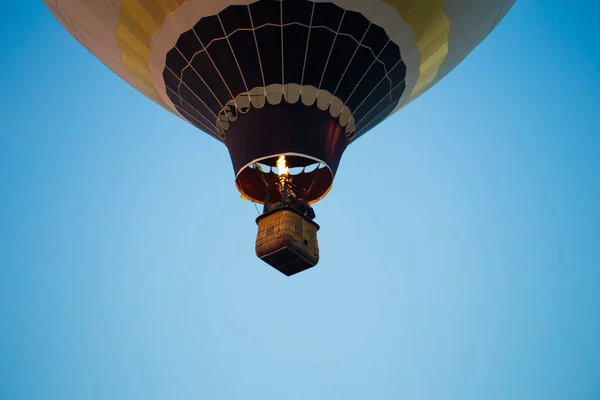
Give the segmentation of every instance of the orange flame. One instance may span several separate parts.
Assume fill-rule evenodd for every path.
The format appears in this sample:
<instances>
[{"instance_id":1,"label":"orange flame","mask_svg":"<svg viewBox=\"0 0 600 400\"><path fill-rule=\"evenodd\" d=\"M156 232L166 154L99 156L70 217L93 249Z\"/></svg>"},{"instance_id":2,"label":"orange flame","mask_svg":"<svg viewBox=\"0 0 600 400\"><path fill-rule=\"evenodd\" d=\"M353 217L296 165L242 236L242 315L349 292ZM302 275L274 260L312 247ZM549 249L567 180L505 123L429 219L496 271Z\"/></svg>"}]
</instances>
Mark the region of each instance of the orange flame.
<instances>
[{"instance_id":1,"label":"orange flame","mask_svg":"<svg viewBox=\"0 0 600 400\"><path fill-rule=\"evenodd\" d=\"M289 171L289 168L287 167L286 160L284 155L280 155L276 163L278 170L278 174L280 177L284 175L288 175Z\"/></svg>"}]
</instances>

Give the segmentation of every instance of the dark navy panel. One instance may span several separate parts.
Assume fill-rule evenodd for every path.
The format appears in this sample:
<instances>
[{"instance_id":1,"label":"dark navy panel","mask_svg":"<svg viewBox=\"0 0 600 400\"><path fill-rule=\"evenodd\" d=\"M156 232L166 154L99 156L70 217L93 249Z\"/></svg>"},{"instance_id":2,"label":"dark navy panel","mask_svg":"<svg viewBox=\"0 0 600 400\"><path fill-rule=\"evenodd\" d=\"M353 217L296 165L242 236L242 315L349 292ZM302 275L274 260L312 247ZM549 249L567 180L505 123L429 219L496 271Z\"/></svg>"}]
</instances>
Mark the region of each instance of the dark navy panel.
<instances>
[{"instance_id":1,"label":"dark navy panel","mask_svg":"<svg viewBox=\"0 0 600 400\"><path fill-rule=\"evenodd\" d=\"M387 115L396 105L405 88L406 65L402 62L399 46L389 40L383 28L372 24L361 14L353 11L344 11L341 7L329 2L260 0L249 5L231 5L217 15L202 18L190 31L181 34L175 47L166 54L166 65L163 75L168 95L182 115L203 130L202 124L208 121L214 126L223 105L247 90L276 83L292 83L316 86L335 94L353 114L358 134L363 133ZM290 120L289 125L297 124L301 113L285 113ZM241 128L237 120L234 128L253 130L251 126ZM255 114L259 110L249 109L248 114ZM284 107L285 102L274 108Z\"/></svg>"},{"instance_id":2,"label":"dark navy panel","mask_svg":"<svg viewBox=\"0 0 600 400\"><path fill-rule=\"evenodd\" d=\"M203 50L204 46L200 42L196 36L192 34L192 35L185 34L180 36L176 44L176 47L186 60L191 60L196 53Z\"/></svg>"},{"instance_id":3,"label":"dark navy panel","mask_svg":"<svg viewBox=\"0 0 600 400\"><path fill-rule=\"evenodd\" d=\"M314 10L312 24L313 27L320 26L324 26L328 27L334 31L337 31L339 24L342 19L344 14L344 10L338 6L332 3L323 3L319 2L314 4Z\"/></svg>"},{"instance_id":4,"label":"dark navy panel","mask_svg":"<svg viewBox=\"0 0 600 400\"><path fill-rule=\"evenodd\" d=\"M380 83L385 76L385 70L381 63L375 62L368 71L360 83L356 86L353 94L345 102L349 109L354 113L354 111L365 98L370 95L376 85Z\"/></svg>"},{"instance_id":5,"label":"dark navy panel","mask_svg":"<svg viewBox=\"0 0 600 400\"><path fill-rule=\"evenodd\" d=\"M294 22L306 25L310 25L311 16L313 8L313 2L309 1L283 1L283 24L294 23Z\"/></svg>"},{"instance_id":6,"label":"dark navy panel","mask_svg":"<svg viewBox=\"0 0 600 400\"><path fill-rule=\"evenodd\" d=\"M382 61L385 65L388 72L399 62L401 62L401 58L400 51L397 45L393 44L391 45L387 45L381 52L378 56L378 59Z\"/></svg>"},{"instance_id":7,"label":"dark navy panel","mask_svg":"<svg viewBox=\"0 0 600 400\"><path fill-rule=\"evenodd\" d=\"M173 72L176 76L180 77L183 69L188 66L188 62L185 58L176 47L168 53L166 59L166 66L165 70L169 70Z\"/></svg>"},{"instance_id":8,"label":"dark navy panel","mask_svg":"<svg viewBox=\"0 0 600 400\"><path fill-rule=\"evenodd\" d=\"M229 6L218 15L225 31L228 35L232 33L238 29L252 29L252 24L249 13L248 7L244 6Z\"/></svg>"},{"instance_id":9,"label":"dark navy panel","mask_svg":"<svg viewBox=\"0 0 600 400\"><path fill-rule=\"evenodd\" d=\"M291 25L284 27L284 74L286 83L297 83L301 82L303 66L304 66L305 49L309 31L307 28L299 25Z\"/></svg>"},{"instance_id":10,"label":"dark navy panel","mask_svg":"<svg viewBox=\"0 0 600 400\"><path fill-rule=\"evenodd\" d=\"M175 75L170 69L166 68L163 72L163 78L167 89L167 94L169 94L169 89L175 92L176 93L178 93L178 88L180 84L181 81L179 76ZM169 97L171 97L170 94Z\"/></svg>"},{"instance_id":11,"label":"dark navy panel","mask_svg":"<svg viewBox=\"0 0 600 400\"><path fill-rule=\"evenodd\" d=\"M368 121L365 120L360 124L356 126L356 132L355 139L363 135L383 121L384 119L388 117L390 113L394 110L397 105L397 102L401 96L397 96L396 101L391 102L385 109L372 119Z\"/></svg>"},{"instance_id":12,"label":"dark navy panel","mask_svg":"<svg viewBox=\"0 0 600 400\"><path fill-rule=\"evenodd\" d=\"M194 58L191 63L194 68L194 72L202 78L215 94L222 105L226 104L232 97L220 76L210 60L206 52L199 52ZM200 92L200 88L194 88L195 91Z\"/></svg>"},{"instance_id":13,"label":"dark navy panel","mask_svg":"<svg viewBox=\"0 0 600 400\"><path fill-rule=\"evenodd\" d=\"M212 112L207 114L214 118L222 108L223 101L219 102L217 98L212 94L210 89L196 72L191 68L187 68L183 74L182 80L185 84L180 84L180 93L183 85L187 90L192 89L195 95L189 101L199 110L203 109L204 106L195 103L201 103L200 99ZM224 99L226 98L224 93L222 95Z\"/></svg>"},{"instance_id":14,"label":"dark navy panel","mask_svg":"<svg viewBox=\"0 0 600 400\"><path fill-rule=\"evenodd\" d=\"M352 109L352 114L354 118L357 123L362 120L364 116L368 113L374 108L386 109L387 105L383 99L386 99L389 95L391 89L389 80L384 78L372 91L367 97L362 100L360 105L356 109Z\"/></svg>"},{"instance_id":15,"label":"dark navy panel","mask_svg":"<svg viewBox=\"0 0 600 400\"><path fill-rule=\"evenodd\" d=\"M249 90L255 87L263 86L262 74L253 31L238 31L229 37L229 40L238 62Z\"/></svg>"},{"instance_id":16,"label":"dark navy panel","mask_svg":"<svg viewBox=\"0 0 600 400\"><path fill-rule=\"evenodd\" d=\"M256 34L259 50L260 57L262 64L266 85L275 84L273 83L282 84L282 78L281 33L281 27L265 26L263 28L256 30Z\"/></svg>"},{"instance_id":17,"label":"dark navy panel","mask_svg":"<svg viewBox=\"0 0 600 400\"><path fill-rule=\"evenodd\" d=\"M404 63L400 62L389 71L388 72L388 76L390 79L392 83L392 87L394 87L400 83L404 81L406 74L406 67Z\"/></svg>"},{"instance_id":18,"label":"dark navy panel","mask_svg":"<svg viewBox=\"0 0 600 400\"><path fill-rule=\"evenodd\" d=\"M210 42L214 39L221 38L225 36L219 19L216 15L202 18L199 22L194 28L195 33L201 42L204 46L208 46Z\"/></svg>"},{"instance_id":19,"label":"dark navy panel","mask_svg":"<svg viewBox=\"0 0 600 400\"><path fill-rule=\"evenodd\" d=\"M328 112L320 110L316 105L307 107L301 103L290 104L283 102L275 106L267 104L260 109L254 109L246 114L240 114L236 120L230 123L230 127L226 134L225 143L229 150L235 173L239 171L250 162L259 158L290 152L311 156L325 162L335 175L342 154L346 146L346 142L343 138L342 128Z\"/></svg>"},{"instance_id":20,"label":"dark navy panel","mask_svg":"<svg viewBox=\"0 0 600 400\"><path fill-rule=\"evenodd\" d=\"M280 25L281 23L281 18L280 1L272 0L261 0L253 3L249 5L250 13L252 18L253 26L256 28L264 24L270 23Z\"/></svg>"},{"instance_id":21,"label":"dark navy panel","mask_svg":"<svg viewBox=\"0 0 600 400\"><path fill-rule=\"evenodd\" d=\"M221 39L223 40L214 41L207 49L217 70L233 95L236 96L240 93L247 91L235 59L231 51L230 45L226 39Z\"/></svg>"},{"instance_id":22,"label":"dark navy panel","mask_svg":"<svg viewBox=\"0 0 600 400\"><path fill-rule=\"evenodd\" d=\"M321 88L333 93L340 82L345 70L358 46L358 43L350 37L342 36L338 35L334 45L333 45L330 58L325 71L324 72L323 81L321 85Z\"/></svg>"},{"instance_id":23,"label":"dark navy panel","mask_svg":"<svg viewBox=\"0 0 600 400\"><path fill-rule=\"evenodd\" d=\"M326 65L329 53L336 34L326 29L317 29L313 28L311 32L305 65L305 68L303 84L318 87Z\"/></svg>"},{"instance_id":24,"label":"dark navy panel","mask_svg":"<svg viewBox=\"0 0 600 400\"><path fill-rule=\"evenodd\" d=\"M344 76L336 93L336 96L346 101L351 94L365 75L375 60L370 50L362 46L359 47Z\"/></svg>"},{"instance_id":25,"label":"dark navy panel","mask_svg":"<svg viewBox=\"0 0 600 400\"><path fill-rule=\"evenodd\" d=\"M356 137L360 136L367 132L374 127L383 120L394 110L398 103L404 91L405 87L404 81L391 92L391 96L382 100L388 105L384 108L378 107L378 112L371 115L363 119L360 123L356 125Z\"/></svg>"},{"instance_id":26,"label":"dark navy panel","mask_svg":"<svg viewBox=\"0 0 600 400\"><path fill-rule=\"evenodd\" d=\"M342 21L339 31L339 33L351 35L357 42L360 42L364 34L368 28L370 24L369 22L362 14L354 12L346 12Z\"/></svg>"},{"instance_id":27,"label":"dark navy panel","mask_svg":"<svg viewBox=\"0 0 600 400\"><path fill-rule=\"evenodd\" d=\"M369 28L362 41L363 45L371 49L374 55L377 56L388 42L389 40L386 33L384 29L378 26L371 24Z\"/></svg>"}]
</instances>

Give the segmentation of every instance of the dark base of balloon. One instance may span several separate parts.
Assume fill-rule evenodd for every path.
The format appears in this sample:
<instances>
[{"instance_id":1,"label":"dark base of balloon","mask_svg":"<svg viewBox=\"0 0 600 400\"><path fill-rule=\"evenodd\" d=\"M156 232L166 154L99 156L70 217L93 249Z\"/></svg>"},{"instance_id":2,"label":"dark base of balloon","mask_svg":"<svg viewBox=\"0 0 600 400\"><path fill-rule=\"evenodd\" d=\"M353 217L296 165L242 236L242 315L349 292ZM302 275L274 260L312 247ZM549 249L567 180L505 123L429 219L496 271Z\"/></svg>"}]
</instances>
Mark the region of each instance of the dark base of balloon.
<instances>
[{"instance_id":1,"label":"dark base of balloon","mask_svg":"<svg viewBox=\"0 0 600 400\"><path fill-rule=\"evenodd\" d=\"M309 201L313 202L325 196L330 189L342 155L347 145L347 140L344 130L328 111L322 111L316 105L308 106L301 103L289 104L283 102L275 106L268 104L259 109L251 109L245 114L238 114L235 120L229 123L229 127L225 134L225 142L229 151L236 176L236 185L243 194L259 203L263 203L268 193L273 196L277 196L276 184L278 175L270 167L275 167L278 156L285 154L288 168L300 168L301 172L292 175L293 184L299 191L307 191ZM313 164L321 164L324 168L312 169L307 167ZM260 163L268 168L256 168L256 163Z\"/></svg>"},{"instance_id":2,"label":"dark base of balloon","mask_svg":"<svg viewBox=\"0 0 600 400\"><path fill-rule=\"evenodd\" d=\"M262 215L257 218L258 231L256 241L256 254L262 260L287 276L293 275L315 266L319 260L319 253L317 235L319 225L311 221L293 209L285 207Z\"/></svg>"}]
</instances>

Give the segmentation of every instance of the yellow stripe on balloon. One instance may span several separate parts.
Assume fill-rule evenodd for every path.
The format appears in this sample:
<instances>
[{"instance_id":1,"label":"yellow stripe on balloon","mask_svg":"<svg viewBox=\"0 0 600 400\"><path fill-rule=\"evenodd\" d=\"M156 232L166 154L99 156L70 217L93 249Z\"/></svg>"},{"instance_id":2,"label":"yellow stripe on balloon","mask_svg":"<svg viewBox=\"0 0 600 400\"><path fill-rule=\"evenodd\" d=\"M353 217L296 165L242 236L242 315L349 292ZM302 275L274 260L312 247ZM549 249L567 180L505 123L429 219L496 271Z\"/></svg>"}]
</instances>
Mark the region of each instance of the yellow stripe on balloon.
<instances>
[{"instance_id":1,"label":"yellow stripe on balloon","mask_svg":"<svg viewBox=\"0 0 600 400\"><path fill-rule=\"evenodd\" d=\"M135 81L139 90L158 103L165 106L152 81L149 62L152 40L161 28L166 16L179 9L187 0L125 0L121 3L119 22L116 34L121 51L122 61Z\"/></svg>"},{"instance_id":2,"label":"yellow stripe on balloon","mask_svg":"<svg viewBox=\"0 0 600 400\"><path fill-rule=\"evenodd\" d=\"M420 51L420 66L419 77L410 95L409 101L417 97L431 85L448 53L448 43L450 31L450 22L444 9L444 0L383 0L387 3L395 7L403 19L414 31L417 46Z\"/></svg>"}]
</instances>

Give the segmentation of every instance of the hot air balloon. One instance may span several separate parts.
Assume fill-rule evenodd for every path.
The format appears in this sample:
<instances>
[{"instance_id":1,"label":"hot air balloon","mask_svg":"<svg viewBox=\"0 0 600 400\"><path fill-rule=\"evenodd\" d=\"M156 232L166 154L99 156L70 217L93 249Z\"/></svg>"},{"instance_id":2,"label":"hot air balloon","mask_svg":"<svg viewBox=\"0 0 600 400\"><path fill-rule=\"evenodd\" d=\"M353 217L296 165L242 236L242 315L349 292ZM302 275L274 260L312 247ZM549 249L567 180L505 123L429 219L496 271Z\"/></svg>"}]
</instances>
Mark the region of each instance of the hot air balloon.
<instances>
[{"instance_id":1,"label":"hot air balloon","mask_svg":"<svg viewBox=\"0 0 600 400\"><path fill-rule=\"evenodd\" d=\"M264 212L257 220L256 255L288 276L316 265L319 259L317 237L318 225L302 211L326 196L330 190L343 153L346 147L431 87L452 70L491 32L514 4L513 0L137 0L44 0L49 9L71 35L120 77L156 103L226 145L231 157L236 186L243 197L264 205ZM306 200L304 208L292 207L292 203L302 195Z\"/></svg>"}]
</instances>

